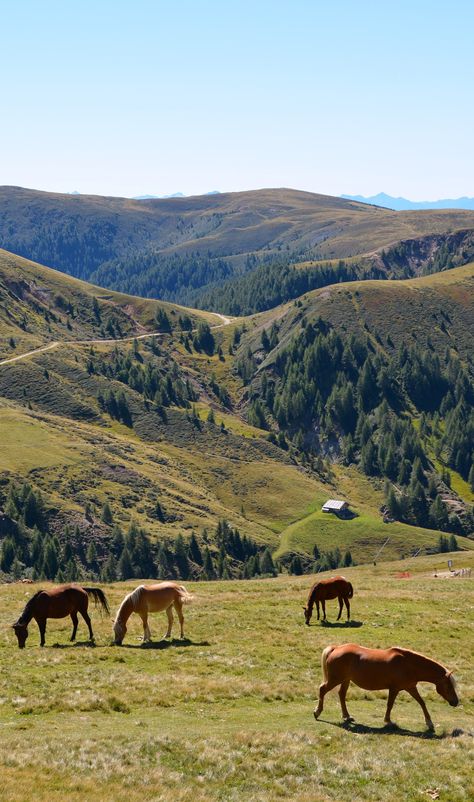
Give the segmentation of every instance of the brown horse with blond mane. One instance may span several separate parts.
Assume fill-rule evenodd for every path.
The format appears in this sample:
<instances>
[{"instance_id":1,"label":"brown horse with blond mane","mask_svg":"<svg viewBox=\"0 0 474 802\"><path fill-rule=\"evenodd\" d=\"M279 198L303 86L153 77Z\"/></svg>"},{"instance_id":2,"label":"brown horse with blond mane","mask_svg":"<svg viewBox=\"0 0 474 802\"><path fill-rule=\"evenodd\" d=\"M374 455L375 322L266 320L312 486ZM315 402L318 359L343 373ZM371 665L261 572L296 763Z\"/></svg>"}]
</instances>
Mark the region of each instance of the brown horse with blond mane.
<instances>
[{"instance_id":1,"label":"brown horse with blond mane","mask_svg":"<svg viewBox=\"0 0 474 802\"><path fill-rule=\"evenodd\" d=\"M319 703L313 714L316 719L321 715L326 693L339 685L339 697L344 721L352 721L346 705L346 694L351 681L361 688L374 691L388 689L388 699L384 722L388 725L392 724L390 716L394 702L400 691L405 690L421 705L428 729L434 731L434 726L426 706L416 687L418 682L429 682L434 684L438 693L452 706L457 706L459 701L452 672L437 662L419 653L399 647L394 647L387 649L371 649L351 643L325 647L322 656L322 668L324 680L319 689Z\"/></svg>"},{"instance_id":2,"label":"brown horse with blond mane","mask_svg":"<svg viewBox=\"0 0 474 802\"><path fill-rule=\"evenodd\" d=\"M66 585L46 590L39 590L27 603L21 615L16 623L12 625L18 640L19 648L24 648L28 634L28 624L34 617L40 630L40 645L45 646L46 621L49 617L57 619L70 616L73 624L71 641L75 640L78 624L78 612L82 617L88 626L91 643L94 639L91 622L88 612L89 595L93 598L96 604L109 616L110 612L105 594L98 588L82 587L74 585Z\"/></svg>"},{"instance_id":3,"label":"brown horse with blond mane","mask_svg":"<svg viewBox=\"0 0 474 802\"><path fill-rule=\"evenodd\" d=\"M183 605L192 601L193 597L183 586L171 580L150 586L141 585L125 597L117 613L114 623L114 629L115 643L121 646L127 630L126 623L132 613L136 613L142 618L144 635L142 640L151 641L151 633L148 623L148 613L166 611L168 619L168 628L165 638L170 637L173 623L173 606L177 613L180 624L180 636L184 639L184 620L182 610Z\"/></svg>"},{"instance_id":4,"label":"brown horse with blond mane","mask_svg":"<svg viewBox=\"0 0 474 802\"><path fill-rule=\"evenodd\" d=\"M316 603L317 615L317 619L320 620L320 611L319 604L321 603L323 614L323 620L326 620L326 616L325 601L338 598L339 604L339 612L337 620L340 619L344 602L347 612L348 621L350 617L350 604L349 599L353 598L353 587L351 583L342 576L337 576L329 579L320 580L313 585L309 594L307 604L304 608L305 622L309 626L312 615L313 607Z\"/></svg>"}]
</instances>

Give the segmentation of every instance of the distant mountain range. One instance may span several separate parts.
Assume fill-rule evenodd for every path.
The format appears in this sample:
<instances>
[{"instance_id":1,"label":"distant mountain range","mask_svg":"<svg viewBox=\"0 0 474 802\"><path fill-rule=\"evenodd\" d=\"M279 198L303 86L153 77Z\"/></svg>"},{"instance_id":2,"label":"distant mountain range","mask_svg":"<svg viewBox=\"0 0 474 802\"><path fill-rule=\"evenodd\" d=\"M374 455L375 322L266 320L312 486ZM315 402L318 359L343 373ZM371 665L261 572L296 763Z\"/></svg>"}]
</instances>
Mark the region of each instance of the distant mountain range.
<instances>
[{"instance_id":1,"label":"distant mountain range","mask_svg":"<svg viewBox=\"0 0 474 802\"><path fill-rule=\"evenodd\" d=\"M384 193L380 193L374 196L365 197L360 195L340 195L343 199L355 201L391 209L398 211L406 210L441 209L461 209L474 210L474 198L464 197L453 199L442 199L434 201L411 201L402 197L393 197Z\"/></svg>"},{"instance_id":2,"label":"distant mountain range","mask_svg":"<svg viewBox=\"0 0 474 802\"><path fill-rule=\"evenodd\" d=\"M131 199L135 200L139 200L162 199L177 198L190 197L185 195L185 194L181 192L171 194L158 196L156 195L151 195L147 194L147 195L136 196ZM216 195L221 193L216 190L205 193L203 195Z\"/></svg>"}]
</instances>

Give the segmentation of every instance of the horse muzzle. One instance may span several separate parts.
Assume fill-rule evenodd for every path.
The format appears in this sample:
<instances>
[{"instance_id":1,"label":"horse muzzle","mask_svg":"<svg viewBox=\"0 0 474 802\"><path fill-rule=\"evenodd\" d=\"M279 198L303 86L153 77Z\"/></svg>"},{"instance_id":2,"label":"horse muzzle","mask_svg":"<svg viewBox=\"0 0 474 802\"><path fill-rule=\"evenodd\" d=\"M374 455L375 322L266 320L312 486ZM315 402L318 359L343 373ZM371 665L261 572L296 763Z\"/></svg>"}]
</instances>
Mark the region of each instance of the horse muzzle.
<instances>
[{"instance_id":1,"label":"horse muzzle","mask_svg":"<svg viewBox=\"0 0 474 802\"><path fill-rule=\"evenodd\" d=\"M449 702L450 706L455 707L457 707L459 704L459 700L455 700L457 701L451 701Z\"/></svg>"}]
</instances>

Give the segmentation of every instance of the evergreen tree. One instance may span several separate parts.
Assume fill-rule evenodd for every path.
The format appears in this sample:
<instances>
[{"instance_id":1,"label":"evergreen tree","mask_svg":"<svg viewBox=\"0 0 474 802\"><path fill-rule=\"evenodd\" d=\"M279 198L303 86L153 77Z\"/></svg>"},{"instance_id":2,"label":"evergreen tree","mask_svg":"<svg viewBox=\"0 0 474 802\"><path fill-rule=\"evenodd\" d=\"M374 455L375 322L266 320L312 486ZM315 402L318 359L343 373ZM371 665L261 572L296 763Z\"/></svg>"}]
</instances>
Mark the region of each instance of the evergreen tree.
<instances>
[{"instance_id":1,"label":"evergreen tree","mask_svg":"<svg viewBox=\"0 0 474 802\"><path fill-rule=\"evenodd\" d=\"M192 533L189 543L189 556L191 560L195 563L199 565L203 565L203 560L200 548L198 542L194 533Z\"/></svg>"},{"instance_id":2,"label":"evergreen tree","mask_svg":"<svg viewBox=\"0 0 474 802\"><path fill-rule=\"evenodd\" d=\"M179 577L186 580L190 574L188 558L183 538L179 533L175 541L174 553L174 557Z\"/></svg>"},{"instance_id":3,"label":"evergreen tree","mask_svg":"<svg viewBox=\"0 0 474 802\"><path fill-rule=\"evenodd\" d=\"M206 546L204 550L203 565L203 578L210 580L215 579L215 572L212 558L208 547Z\"/></svg>"},{"instance_id":4,"label":"evergreen tree","mask_svg":"<svg viewBox=\"0 0 474 802\"><path fill-rule=\"evenodd\" d=\"M101 518L102 522L108 525L113 525L113 517L111 509L108 501L106 501L102 507Z\"/></svg>"},{"instance_id":5,"label":"evergreen tree","mask_svg":"<svg viewBox=\"0 0 474 802\"><path fill-rule=\"evenodd\" d=\"M125 580L133 577L134 575L133 567L129 551L128 551L127 547L124 547L118 563L118 574L121 579Z\"/></svg>"},{"instance_id":6,"label":"evergreen tree","mask_svg":"<svg viewBox=\"0 0 474 802\"><path fill-rule=\"evenodd\" d=\"M262 556L261 563L261 573L265 575L268 574L275 576L276 572L275 566L268 546L264 551Z\"/></svg>"}]
</instances>

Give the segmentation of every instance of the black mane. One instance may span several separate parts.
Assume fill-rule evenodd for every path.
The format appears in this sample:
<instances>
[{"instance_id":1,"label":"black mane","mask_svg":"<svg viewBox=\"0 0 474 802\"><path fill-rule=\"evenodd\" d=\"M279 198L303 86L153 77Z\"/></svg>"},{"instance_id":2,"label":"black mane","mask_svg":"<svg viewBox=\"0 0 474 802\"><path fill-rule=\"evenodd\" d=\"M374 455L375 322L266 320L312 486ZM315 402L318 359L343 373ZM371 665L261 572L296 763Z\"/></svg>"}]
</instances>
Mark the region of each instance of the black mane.
<instances>
[{"instance_id":1,"label":"black mane","mask_svg":"<svg viewBox=\"0 0 474 802\"><path fill-rule=\"evenodd\" d=\"M31 620L32 616L32 608L35 601L40 594L44 592L43 589L38 590L28 601L22 613L16 623L21 625L24 621L25 618L27 621Z\"/></svg>"}]
</instances>

